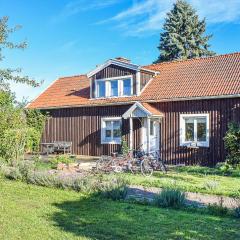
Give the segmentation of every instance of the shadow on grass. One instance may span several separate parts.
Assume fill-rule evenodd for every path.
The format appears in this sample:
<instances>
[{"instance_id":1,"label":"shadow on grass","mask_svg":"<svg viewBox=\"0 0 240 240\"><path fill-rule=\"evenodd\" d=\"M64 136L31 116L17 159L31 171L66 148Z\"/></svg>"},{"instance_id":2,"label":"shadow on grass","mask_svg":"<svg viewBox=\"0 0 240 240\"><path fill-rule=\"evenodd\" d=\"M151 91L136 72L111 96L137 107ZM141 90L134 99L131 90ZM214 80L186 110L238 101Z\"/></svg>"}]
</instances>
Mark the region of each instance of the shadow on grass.
<instances>
[{"instance_id":1,"label":"shadow on grass","mask_svg":"<svg viewBox=\"0 0 240 240\"><path fill-rule=\"evenodd\" d=\"M231 239L239 239L238 224L227 218L223 219L211 216L185 212L178 210L161 209L149 206L144 206L101 199L94 197L90 197L74 201L67 201L53 204L57 209L56 213L51 217L55 225L63 231L71 233L77 237L86 237L92 239L148 239L222 239L226 238Z\"/></svg>"}]
</instances>

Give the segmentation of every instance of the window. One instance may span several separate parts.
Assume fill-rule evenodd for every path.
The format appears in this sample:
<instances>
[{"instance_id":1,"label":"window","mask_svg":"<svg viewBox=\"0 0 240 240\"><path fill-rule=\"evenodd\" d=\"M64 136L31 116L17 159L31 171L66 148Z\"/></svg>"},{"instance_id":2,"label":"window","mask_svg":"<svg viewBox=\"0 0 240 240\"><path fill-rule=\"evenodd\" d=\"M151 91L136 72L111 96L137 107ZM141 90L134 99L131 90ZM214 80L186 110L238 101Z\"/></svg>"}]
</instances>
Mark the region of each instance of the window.
<instances>
[{"instance_id":1,"label":"window","mask_svg":"<svg viewBox=\"0 0 240 240\"><path fill-rule=\"evenodd\" d=\"M96 98L111 97L130 96L132 95L132 76L123 76L125 77L120 77L108 79L100 79L96 80Z\"/></svg>"},{"instance_id":2,"label":"window","mask_svg":"<svg viewBox=\"0 0 240 240\"><path fill-rule=\"evenodd\" d=\"M154 136L154 121L152 120L150 120L150 136Z\"/></svg>"},{"instance_id":3,"label":"window","mask_svg":"<svg viewBox=\"0 0 240 240\"><path fill-rule=\"evenodd\" d=\"M121 118L102 118L101 125L101 143L104 144L108 144L106 143L113 144L121 144Z\"/></svg>"},{"instance_id":4,"label":"window","mask_svg":"<svg viewBox=\"0 0 240 240\"><path fill-rule=\"evenodd\" d=\"M103 81L97 81L96 84L97 88L96 86L96 95L98 98L103 97L105 97L106 88L105 86L105 82Z\"/></svg>"},{"instance_id":5,"label":"window","mask_svg":"<svg viewBox=\"0 0 240 240\"><path fill-rule=\"evenodd\" d=\"M118 88L118 80L112 80L114 81L110 81L111 91L110 89L111 93L110 96L113 97L114 96L118 96L118 91L119 93Z\"/></svg>"},{"instance_id":6,"label":"window","mask_svg":"<svg viewBox=\"0 0 240 240\"><path fill-rule=\"evenodd\" d=\"M195 144L198 146L208 147L209 145L209 114L181 114L180 117L180 145L190 145Z\"/></svg>"},{"instance_id":7,"label":"window","mask_svg":"<svg viewBox=\"0 0 240 240\"><path fill-rule=\"evenodd\" d=\"M131 79L124 79L126 80L122 80L122 82L123 88L122 86L123 90L123 94L122 95L126 96L130 96L131 94Z\"/></svg>"}]
</instances>

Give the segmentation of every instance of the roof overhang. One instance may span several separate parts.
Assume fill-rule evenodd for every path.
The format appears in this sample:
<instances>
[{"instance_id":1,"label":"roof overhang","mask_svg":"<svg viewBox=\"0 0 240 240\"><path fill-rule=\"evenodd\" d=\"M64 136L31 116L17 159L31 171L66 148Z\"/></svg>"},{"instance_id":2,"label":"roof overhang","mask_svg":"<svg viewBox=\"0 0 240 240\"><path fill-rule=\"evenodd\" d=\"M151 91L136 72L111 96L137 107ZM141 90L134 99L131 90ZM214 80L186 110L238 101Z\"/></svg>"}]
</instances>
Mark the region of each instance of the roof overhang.
<instances>
[{"instance_id":1,"label":"roof overhang","mask_svg":"<svg viewBox=\"0 0 240 240\"><path fill-rule=\"evenodd\" d=\"M122 116L125 119L127 119L131 117L135 118L142 117L163 117L163 114L157 110L157 109L153 107L148 104L146 105L145 103L143 106L143 104L139 102L135 102L135 104L130 107Z\"/></svg>"},{"instance_id":2,"label":"roof overhang","mask_svg":"<svg viewBox=\"0 0 240 240\"><path fill-rule=\"evenodd\" d=\"M93 70L88 73L87 76L89 78L96 74L98 72L112 64L115 65L126 68L131 69L137 71L141 67L138 65L126 62L120 61L113 59L111 59L105 62L105 63L98 66Z\"/></svg>"},{"instance_id":3,"label":"roof overhang","mask_svg":"<svg viewBox=\"0 0 240 240\"><path fill-rule=\"evenodd\" d=\"M136 71L140 71L141 70L149 72L154 74L155 75L159 74L159 71L156 71L141 67L141 66L127 62L120 61L115 59L111 59L98 66L93 70L88 73L87 76L89 78L91 77L97 73L110 65L114 65L129 69Z\"/></svg>"}]
</instances>

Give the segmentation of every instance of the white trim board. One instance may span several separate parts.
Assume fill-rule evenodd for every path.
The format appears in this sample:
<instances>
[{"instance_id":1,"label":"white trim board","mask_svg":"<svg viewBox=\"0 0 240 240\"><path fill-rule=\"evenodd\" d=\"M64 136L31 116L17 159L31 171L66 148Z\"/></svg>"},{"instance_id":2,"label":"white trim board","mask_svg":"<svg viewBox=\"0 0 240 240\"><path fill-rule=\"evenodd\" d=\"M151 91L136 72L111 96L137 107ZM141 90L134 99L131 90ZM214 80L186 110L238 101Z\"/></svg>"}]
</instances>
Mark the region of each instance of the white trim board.
<instances>
[{"instance_id":1,"label":"white trim board","mask_svg":"<svg viewBox=\"0 0 240 240\"><path fill-rule=\"evenodd\" d=\"M180 146L191 146L192 143L197 143L197 146L202 147L209 147L210 136L209 133L210 129L209 128L210 123L209 122L209 113L204 113L200 114L180 114ZM196 120L198 118L206 118L206 141L197 141L197 132L196 133L195 131L197 131L197 123ZM195 118L194 121L194 139L193 141L186 141L185 138L185 118Z\"/></svg>"},{"instance_id":2,"label":"white trim board","mask_svg":"<svg viewBox=\"0 0 240 240\"><path fill-rule=\"evenodd\" d=\"M101 144L121 144L121 137L118 139L114 139L116 140L112 139L111 141L107 141L103 140L105 139L105 132L104 132L106 125L105 127L105 122L108 121L120 121L120 125L121 133L122 135L122 118L120 117L104 117L102 118L101 119ZM113 128L112 129L113 131Z\"/></svg>"},{"instance_id":3,"label":"white trim board","mask_svg":"<svg viewBox=\"0 0 240 240\"><path fill-rule=\"evenodd\" d=\"M115 65L126 68L131 69L137 71L139 69L139 65L131 64L132 63L127 63L120 61L111 59L109 60L103 64L102 64L98 66L93 70L88 73L87 76L89 78L96 74L98 72L112 64Z\"/></svg>"}]
</instances>

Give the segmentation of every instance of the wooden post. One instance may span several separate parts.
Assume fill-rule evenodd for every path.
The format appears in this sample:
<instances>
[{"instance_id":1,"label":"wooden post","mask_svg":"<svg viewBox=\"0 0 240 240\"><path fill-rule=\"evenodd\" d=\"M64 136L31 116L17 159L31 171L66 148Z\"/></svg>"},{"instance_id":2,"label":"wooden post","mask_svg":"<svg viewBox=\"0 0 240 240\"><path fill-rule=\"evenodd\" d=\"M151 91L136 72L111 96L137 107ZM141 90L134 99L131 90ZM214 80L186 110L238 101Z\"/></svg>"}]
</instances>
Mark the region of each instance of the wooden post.
<instances>
[{"instance_id":1,"label":"wooden post","mask_svg":"<svg viewBox=\"0 0 240 240\"><path fill-rule=\"evenodd\" d=\"M129 121L130 127L130 131L129 138L130 136L129 147L131 151L133 148L133 119L130 115Z\"/></svg>"},{"instance_id":2,"label":"wooden post","mask_svg":"<svg viewBox=\"0 0 240 240\"><path fill-rule=\"evenodd\" d=\"M147 134L147 153L151 152L150 151L150 119L148 116L147 121L147 130L146 128L147 132L146 130Z\"/></svg>"}]
</instances>

